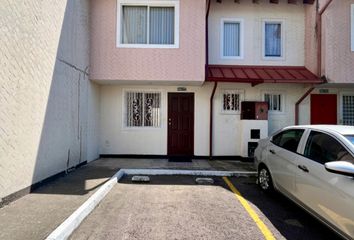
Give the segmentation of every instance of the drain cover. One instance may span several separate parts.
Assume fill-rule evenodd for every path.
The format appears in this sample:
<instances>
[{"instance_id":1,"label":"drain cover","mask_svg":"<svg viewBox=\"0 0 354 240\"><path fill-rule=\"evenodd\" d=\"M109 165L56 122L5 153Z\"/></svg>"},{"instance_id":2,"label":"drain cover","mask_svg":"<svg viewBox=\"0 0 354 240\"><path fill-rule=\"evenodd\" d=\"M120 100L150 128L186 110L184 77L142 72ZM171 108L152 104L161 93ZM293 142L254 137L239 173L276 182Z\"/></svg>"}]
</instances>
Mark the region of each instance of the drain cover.
<instances>
[{"instance_id":1,"label":"drain cover","mask_svg":"<svg viewBox=\"0 0 354 240\"><path fill-rule=\"evenodd\" d=\"M215 181L211 178L196 178L196 180L195 180L197 184L206 185L215 183L213 182Z\"/></svg>"},{"instance_id":2,"label":"drain cover","mask_svg":"<svg viewBox=\"0 0 354 240\"><path fill-rule=\"evenodd\" d=\"M294 219L286 219L285 222L286 224L294 226L301 228L303 228L303 226L298 220Z\"/></svg>"},{"instance_id":3,"label":"drain cover","mask_svg":"<svg viewBox=\"0 0 354 240\"><path fill-rule=\"evenodd\" d=\"M150 180L149 176L133 176L132 178L132 182L150 182Z\"/></svg>"}]
</instances>

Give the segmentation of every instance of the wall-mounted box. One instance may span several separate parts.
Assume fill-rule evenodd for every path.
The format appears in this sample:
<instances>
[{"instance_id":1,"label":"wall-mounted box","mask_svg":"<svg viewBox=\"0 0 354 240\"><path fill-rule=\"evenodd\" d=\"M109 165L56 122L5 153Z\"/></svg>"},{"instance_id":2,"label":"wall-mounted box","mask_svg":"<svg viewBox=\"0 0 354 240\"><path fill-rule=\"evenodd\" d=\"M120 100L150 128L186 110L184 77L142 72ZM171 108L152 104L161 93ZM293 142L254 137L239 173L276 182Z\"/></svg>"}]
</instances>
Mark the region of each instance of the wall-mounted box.
<instances>
[{"instance_id":1,"label":"wall-mounted box","mask_svg":"<svg viewBox=\"0 0 354 240\"><path fill-rule=\"evenodd\" d=\"M268 120L268 104L267 102L249 101L244 101L242 102L241 103L241 120L247 119L248 120Z\"/></svg>"}]
</instances>

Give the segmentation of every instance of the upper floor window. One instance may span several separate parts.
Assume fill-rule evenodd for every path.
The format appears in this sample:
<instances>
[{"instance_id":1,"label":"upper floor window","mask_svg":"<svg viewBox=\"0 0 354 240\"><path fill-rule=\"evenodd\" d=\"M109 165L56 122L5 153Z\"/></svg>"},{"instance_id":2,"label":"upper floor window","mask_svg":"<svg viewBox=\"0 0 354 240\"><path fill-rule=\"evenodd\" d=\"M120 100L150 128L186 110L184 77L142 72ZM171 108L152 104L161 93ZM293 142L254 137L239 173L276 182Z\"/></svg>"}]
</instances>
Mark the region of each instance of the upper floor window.
<instances>
[{"instance_id":1,"label":"upper floor window","mask_svg":"<svg viewBox=\"0 0 354 240\"><path fill-rule=\"evenodd\" d=\"M118 47L142 47L149 48L154 47L159 48L174 48L178 47L178 1L143 1L135 2L131 0L120 1L118 13L118 29L117 33L118 41Z\"/></svg>"},{"instance_id":2,"label":"upper floor window","mask_svg":"<svg viewBox=\"0 0 354 240\"><path fill-rule=\"evenodd\" d=\"M130 91L125 93L126 116L125 118L126 122L125 127L160 127L160 119L161 97L161 93L155 92L134 92Z\"/></svg>"},{"instance_id":3,"label":"upper floor window","mask_svg":"<svg viewBox=\"0 0 354 240\"><path fill-rule=\"evenodd\" d=\"M233 19L222 19L222 23L221 30L222 28L221 40L222 38L221 45L222 45L221 50L222 54L222 58L242 58L242 22L241 20Z\"/></svg>"},{"instance_id":4,"label":"upper floor window","mask_svg":"<svg viewBox=\"0 0 354 240\"><path fill-rule=\"evenodd\" d=\"M354 4L351 4L351 51L353 51L354 53Z\"/></svg>"},{"instance_id":5,"label":"upper floor window","mask_svg":"<svg viewBox=\"0 0 354 240\"><path fill-rule=\"evenodd\" d=\"M267 59L268 58L278 58L278 59L283 57L283 26L282 22L278 21L265 21L263 24L263 57Z\"/></svg>"},{"instance_id":6,"label":"upper floor window","mask_svg":"<svg viewBox=\"0 0 354 240\"><path fill-rule=\"evenodd\" d=\"M283 95L278 93L264 93L264 101L268 103L269 111L272 112L283 112Z\"/></svg>"},{"instance_id":7,"label":"upper floor window","mask_svg":"<svg viewBox=\"0 0 354 240\"><path fill-rule=\"evenodd\" d=\"M241 99L243 96L242 91L238 90L224 90L222 94L222 112L225 113L239 113L241 109L241 104L240 106L241 100Z\"/></svg>"}]
</instances>

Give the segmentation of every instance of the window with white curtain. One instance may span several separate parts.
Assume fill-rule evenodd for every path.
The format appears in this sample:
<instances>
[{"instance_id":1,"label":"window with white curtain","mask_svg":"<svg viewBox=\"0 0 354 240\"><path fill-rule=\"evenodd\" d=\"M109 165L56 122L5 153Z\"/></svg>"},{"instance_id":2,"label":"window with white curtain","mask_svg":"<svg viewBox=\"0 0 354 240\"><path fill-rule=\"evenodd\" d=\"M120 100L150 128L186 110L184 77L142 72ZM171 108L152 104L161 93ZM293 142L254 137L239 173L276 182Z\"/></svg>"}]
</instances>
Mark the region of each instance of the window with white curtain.
<instances>
[{"instance_id":1,"label":"window with white curtain","mask_svg":"<svg viewBox=\"0 0 354 240\"><path fill-rule=\"evenodd\" d=\"M137 92L129 91L125 93L126 117L125 116L126 127L159 127L160 125L161 97L161 93L155 92Z\"/></svg>"},{"instance_id":2,"label":"window with white curtain","mask_svg":"<svg viewBox=\"0 0 354 240\"><path fill-rule=\"evenodd\" d=\"M283 42L283 38L282 23L281 22L265 21L263 27L263 36L263 41L264 57L275 58L279 58L283 56L282 49Z\"/></svg>"},{"instance_id":3,"label":"window with white curtain","mask_svg":"<svg viewBox=\"0 0 354 240\"><path fill-rule=\"evenodd\" d=\"M222 19L222 34L221 38L222 44L222 57L227 58L240 58L242 57L241 50L242 52L241 40L242 40L241 36L242 24L241 20L226 19Z\"/></svg>"},{"instance_id":4,"label":"window with white curtain","mask_svg":"<svg viewBox=\"0 0 354 240\"><path fill-rule=\"evenodd\" d=\"M134 47L153 46L177 47L178 36L176 36L178 33L178 1L173 1L170 5L168 1L161 1L158 3L154 1L139 2L132 4L131 1L128 3L121 3L121 7L119 13L120 15L118 19L120 19L119 30L119 41L118 46L130 46Z\"/></svg>"},{"instance_id":5,"label":"window with white curtain","mask_svg":"<svg viewBox=\"0 0 354 240\"><path fill-rule=\"evenodd\" d=\"M264 96L264 101L268 103L269 111L270 112L283 112L283 98L282 94L274 93L265 93Z\"/></svg>"}]
</instances>

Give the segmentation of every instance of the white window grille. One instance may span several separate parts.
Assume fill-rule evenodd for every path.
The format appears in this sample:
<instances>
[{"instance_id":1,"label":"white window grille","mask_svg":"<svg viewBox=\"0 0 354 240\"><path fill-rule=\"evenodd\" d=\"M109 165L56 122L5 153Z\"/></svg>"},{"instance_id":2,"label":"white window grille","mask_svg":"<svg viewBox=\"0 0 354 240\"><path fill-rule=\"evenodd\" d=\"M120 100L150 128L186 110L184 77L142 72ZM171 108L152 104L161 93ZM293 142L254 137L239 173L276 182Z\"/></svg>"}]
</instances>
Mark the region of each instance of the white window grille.
<instances>
[{"instance_id":1,"label":"white window grille","mask_svg":"<svg viewBox=\"0 0 354 240\"><path fill-rule=\"evenodd\" d=\"M280 94L265 93L264 96L264 101L268 103L269 111L272 112L282 112L283 110L283 106L282 95Z\"/></svg>"},{"instance_id":2,"label":"white window grille","mask_svg":"<svg viewBox=\"0 0 354 240\"><path fill-rule=\"evenodd\" d=\"M263 56L267 58L279 58L283 57L283 36L282 22L276 21L265 21L263 27Z\"/></svg>"},{"instance_id":3,"label":"white window grille","mask_svg":"<svg viewBox=\"0 0 354 240\"><path fill-rule=\"evenodd\" d=\"M239 113L241 109L240 104L242 95L241 94L239 91L225 90L222 95L222 109L224 113Z\"/></svg>"},{"instance_id":4,"label":"white window grille","mask_svg":"<svg viewBox=\"0 0 354 240\"><path fill-rule=\"evenodd\" d=\"M241 52L242 48L241 43L241 35L242 25L241 20L225 19L223 19L222 22L222 57L229 58L241 58L242 56Z\"/></svg>"},{"instance_id":5,"label":"white window grille","mask_svg":"<svg viewBox=\"0 0 354 240\"><path fill-rule=\"evenodd\" d=\"M346 95L342 96L342 115L343 125L354 125L354 95Z\"/></svg>"},{"instance_id":6,"label":"white window grille","mask_svg":"<svg viewBox=\"0 0 354 240\"><path fill-rule=\"evenodd\" d=\"M126 92L126 127L159 127L160 125L161 94L154 92Z\"/></svg>"}]
</instances>

